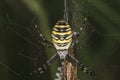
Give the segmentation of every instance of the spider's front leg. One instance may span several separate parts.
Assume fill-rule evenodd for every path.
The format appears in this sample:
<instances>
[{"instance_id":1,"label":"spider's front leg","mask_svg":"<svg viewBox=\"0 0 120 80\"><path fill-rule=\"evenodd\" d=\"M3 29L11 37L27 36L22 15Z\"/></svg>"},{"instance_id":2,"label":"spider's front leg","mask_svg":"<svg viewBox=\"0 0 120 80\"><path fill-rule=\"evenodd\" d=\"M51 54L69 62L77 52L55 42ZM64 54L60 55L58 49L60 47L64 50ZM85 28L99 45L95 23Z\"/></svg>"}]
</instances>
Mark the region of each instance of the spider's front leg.
<instances>
[{"instance_id":1,"label":"spider's front leg","mask_svg":"<svg viewBox=\"0 0 120 80\"><path fill-rule=\"evenodd\" d=\"M46 47L50 48L54 48L53 43L52 43L45 39L45 38L42 34L41 32L40 34L40 32L37 25L34 26L36 32L37 32L38 37L39 35L39 43Z\"/></svg>"}]
</instances>

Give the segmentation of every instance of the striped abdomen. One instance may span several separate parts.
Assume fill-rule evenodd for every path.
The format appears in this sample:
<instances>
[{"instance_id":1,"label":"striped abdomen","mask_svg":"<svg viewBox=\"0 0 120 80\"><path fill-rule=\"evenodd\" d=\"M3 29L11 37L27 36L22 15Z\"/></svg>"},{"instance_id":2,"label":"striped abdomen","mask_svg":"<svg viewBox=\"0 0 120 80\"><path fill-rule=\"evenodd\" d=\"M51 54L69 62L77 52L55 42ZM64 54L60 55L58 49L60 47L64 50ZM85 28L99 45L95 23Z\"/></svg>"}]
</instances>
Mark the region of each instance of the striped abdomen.
<instances>
[{"instance_id":1,"label":"striped abdomen","mask_svg":"<svg viewBox=\"0 0 120 80\"><path fill-rule=\"evenodd\" d=\"M69 49L70 46L72 41L72 36L73 34L69 24L65 21L61 20L62 21L58 21L54 27L52 33L52 40L54 45L57 50L64 50Z\"/></svg>"}]
</instances>

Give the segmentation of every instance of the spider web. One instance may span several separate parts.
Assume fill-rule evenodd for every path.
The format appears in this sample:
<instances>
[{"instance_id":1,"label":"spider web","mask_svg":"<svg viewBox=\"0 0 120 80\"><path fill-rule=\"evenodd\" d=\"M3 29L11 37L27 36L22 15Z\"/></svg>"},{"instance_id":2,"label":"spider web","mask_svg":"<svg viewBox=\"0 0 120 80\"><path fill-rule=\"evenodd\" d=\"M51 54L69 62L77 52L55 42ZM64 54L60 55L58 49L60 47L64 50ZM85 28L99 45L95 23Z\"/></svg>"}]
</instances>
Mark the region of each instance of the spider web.
<instances>
[{"instance_id":1,"label":"spider web","mask_svg":"<svg viewBox=\"0 0 120 80\"><path fill-rule=\"evenodd\" d=\"M25 52L21 49L18 49L18 52L17 52L13 55L17 57L15 58L19 58L15 60L18 61L20 60L21 63L22 59L26 61L23 62L24 65L24 62L30 62L26 64L28 64L28 68L30 71L25 70L23 73L22 69L20 72L18 69L18 71L14 69L14 68L9 65L5 64L1 62L0 63L0 67L1 65L3 69L4 68L13 74L9 74L16 77L13 78L18 78L18 80L20 79L21 80L25 80L23 79L28 80L26 79L31 80L35 79L33 80L43 79L42 77L47 75L45 74L40 78L41 77L37 78L37 75L34 76L33 74L31 77L30 73L45 63L45 60L44 62L40 64L40 60L41 61L46 59L46 55L43 53L45 53L44 50L43 45L40 44L41 40L42 40L40 36L39 36L40 34L35 31L35 25L37 25L37 19L35 15L34 14L33 12L32 15L32 19L28 25L27 26L27 27L16 22L17 21L12 20L10 16L7 14L5 15L7 20L7 26L4 27L6 27L6 31L9 33L13 33L22 39L25 40L26 43L25 44L28 42L28 44L29 48L28 48L27 52ZM8 35L11 36L11 35L12 34ZM46 77L43 78L46 79Z\"/></svg>"},{"instance_id":2,"label":"spider web","mask_svg":"<svg viewBox=\"0 0 120 80\"><path fill-rule=\"evenodd\" d=\"M28 28L24 26L17 23L16 23L10 19L9 20L9 25L6 27L8 28L16 34L24 39L28 42L33 45L33 47L29 46L31 47L29 50L30 54L18 53L19 56L22 56L31 60L33 61L30 61L34 63L33 67L35 68L35 69L41 65L43 64L39 62L40 61L42 61L45 57L46 55L43 53L45 52L38 49L43 49L45 48L41 48L41 44L40 46L38 42L39 37L36 32L32 30L34 25L36 24L36 21L32 21L29 23L31 23ZM73 29L76 31L79 31L81 27L86 27L84 23L89 13L90 7L87 5L89 5L87 1L88 0L67 0L65 6L66 6L65 9L66 10L64 14L64 15L68 15L66 16L68 19L68 21ZM16 70L15 72L13 68L13 70L11 69L7 66L6 67L7 69L12 72L16 74L17 74L18 77L21 77L21 74L18 74ZM30 38L29 35L32 35L32 38ZM6 65L3 65L1 62L1 66L2 65L4 66ZM28 35L28 36L24 36L24 35ZM22 77L24 75L23 73ZM45 62L42 63L44 64ZM9 17L8 15L7 17ZM30 34L27 34L28 33Z\"/></svg>"},{"instance_id":3,"label":"spider web","mask_svg":"<svg viewBox=\"0 0 120 80\"><path fill-rule=\"evenodd\" d=\"M64 6L65 10L64 8L64 19L68 21L71 26L73 30L73 31L80 32L80 37L79 42L83 44L81 44L82 46L87 45L87 41L88 42L87 40L90 38L87 39L87 37L91 36L94 32L98 33L98 32L95 28L95 27L90 24L88 20L90 14L91 14L93 7L91 3L92 2L90 2L87 0L64 0L64 4L65 2Z\"/></svg>"},{"instance_id":4,"label":"spider web","mask_svg":"<svg viewBox=\"0 0 120 80\"><path fill-rule=\"evenodd\" d=\"M79 30L80 30L80 27L84 27L85 24L84 23L87 19L89 15L91 10L92 10L92 7L90 2L87 1L89 0L66 0L63 2L66 2L65 7L64 16L67 16L65 18L67 19L71 26L72 27L74 28L72 29Z\"/></svg>"},{"instance_id":5,"label":"spider web","mask_svg":"<svg viewBox=\"0 0 120 80\"><path fill-rule=\"evenodd\" d=\"M90 36L93 35L93 31L98 32L93 26L92 27L88 21L92 6L91 5L87 0L66 0L65 8L64 15L65 16L67 17L64 17L68 21L74 31L78 31L78 32L80 31L81 32L78 45L82 45L82 46L86 45L90 42L94 42L93 41L91 41L95 39L91 39ZM29 45L31 48L29 50L30 53L28 54L20 53L19 56L24 56L24 57L29 59L33 61L30 62L36 63L32 66L36 68L45 63L46 62L41 63L40 61L42 61L45 57L44 51L40 51L38 48L42 46L38 44L38 36L35 36L36 32L32 33L31 29L30 31L31 27L26 28L25 26L19 24L13 23L11 19L10 22L11 22L9 26L8 25L9 29L15 29L12 31L16 33L14 34L17 34L23 38L27 41L29 42L27 43L33 44L31 45L33 46ZM117 48L118 48L114 43L113 46L109 47L111 48L106 50L106 49L105 47L104 51L102 47L101 53L103 50L103 52L101 56L99 52L96 51L96 54L92 55L93 56L97 54L98 53L99 53L100 56L96 58L98 58L102 56L107 55L109 57L110 55L110 58L107 59L113 59L112 56L113 57L110 52L112 50L117 52ZM96 69L100 69L102 74L102 69L104 70L108 70L108 68L112 69L112 71L114 71L113 69L117 70L116 69L112 67L118 67L120 66L115 66L110 63L108 65L104 65L102 61L101 63L103 68L100 68L100 65L94 64L99 67ZM16 70L14 72L14 69L10 67L5 65L5 64L0 62L0 66L1 64L3 68L4 67L8 70L13 73L20 78L22 74L18 74ZM81 52L80 57L77 58L86 58L86 55L87 55L91 56L89 54L81 55L85 53L83 53ZM31 38L28 36L23 36L27 33L31 33L26 35L32 35L32 38ZM37 23L35 23L34 22L32 26L35 26L33 25ZM108 61L113 63L115 63L111 61L113 60ZM19 32L20 29L23 32ZM74 53L78 55L80 52L78 52L78 54L76 53ZM44 76L44 79L46 78L45 74ZM18 26L21 26L19 29ZM39 48L41 49L45 49L43 48ZM32 40L33 42L33 43L31 42ZM98 62L100 62L99 59ZM50 70L46 71L48 72ZM24 75L22 75L22 76L26 76ZM20 33L21 35L18 34ZM107 46L105 45L106 48ZM50 74L50 73L46 73L49 74ZM82 27L82 31L81 29ZM118 44L117 42L116 44ZM101 48L100 46L99 48ZM77 50L79 51L81 50ZM117 55L116 57L118 57ZM89 58L88 56L87 58ZM86 62L85 64L87 64ZM41 77L43 77L42 75ZM15 28L12 28L13 27ZM111 41L112 43L112 40ZM42 80L43 78L41 79Z\"/></svg>"},{"instance_id":6,"label":"spider web","mask_svg":"<svg viewBox=\"0 0 120 80\"><path fill-rule=\"evenodd\" d=\"M89 59L88 55L92 57L97 57L93 59L98 60L98 64L97 61L93 61L93 64L91 61L91 66L93 66L101 77L103 78L104 77L99 74L102 74L102 69L105 70L105 73L109 73L106 75L112 75L108 72L112 70L112 72L113 70L115 74L115 70L117 70L119 66L118 62L116 66L116 61L113 62L115 63L111 63L107 62L108 59L112 59L110 60L114 59L109 57L113 55L115 56L113 57L116 57L115 53L119 51L119 47L118 46L114 47L119 42L115 42L113 39L113 43L110 39L113 37L105 36L104 33L106 32L103 30L101 26L97 25L102 30L104 31L99 31L99 29L91 25L91 23L89 23L89 16L93 8L93 7L89 1L87 0L66 0L66 5L65 9L66 8L64 12L65 12L64 16L65 16L64 18L68 21L74 31L78 31L79 32L80 30L80 36L78 45L86 46L86 44L88 48L86 49L81 49L76 52L75 52L77 59L79 59L80 62L82 60L84 63L86 59L87 62L87 57L89 61ZM104 59L99 61L98 56L102 58L103 56L104 58ZM104 44L100 45L100 44L102 41L101 39L103 39ZM81 76L80 80L81 79L82 80L82 78L85 79ZM85 52L81 50L85 50L87 52ZM112 49L113 51L114 49L113 53L114 52L112 55ZM103 50L99 50L99 49L101 48ZM88 61L87 63L90 65L90 64ZM106 71L107 69L109 71ZM81 72L80 75L82 75ZM104 56L107 55L106 57ZM82 27L82 31L81 29ZM107 38L109 37L109 39ZM106 42L105 44L104 42ZM97 40L98 39L100 40ZM98 51L95 50L98 50ZM98 70L99 69L101 70Z\"/></svg>"}]
</instances>

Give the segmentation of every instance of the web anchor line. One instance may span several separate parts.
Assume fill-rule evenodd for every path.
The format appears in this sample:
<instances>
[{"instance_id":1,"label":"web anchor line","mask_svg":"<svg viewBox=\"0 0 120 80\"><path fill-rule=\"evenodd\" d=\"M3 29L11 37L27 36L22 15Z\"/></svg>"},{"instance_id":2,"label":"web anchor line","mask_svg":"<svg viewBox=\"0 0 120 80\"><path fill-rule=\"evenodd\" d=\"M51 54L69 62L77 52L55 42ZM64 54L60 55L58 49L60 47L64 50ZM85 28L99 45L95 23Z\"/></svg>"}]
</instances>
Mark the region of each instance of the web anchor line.
<instances>
[{"instance_id":1,"label":"web anchor line","mask_svg":"<svg viewBox=\"0 0 120 80\"><path fill-rule=\"evenodd\" d=\"M64 21L65 19L68 23L68 13L67 4L67 0L64 0Z\"/></svg>"}]
</instances>

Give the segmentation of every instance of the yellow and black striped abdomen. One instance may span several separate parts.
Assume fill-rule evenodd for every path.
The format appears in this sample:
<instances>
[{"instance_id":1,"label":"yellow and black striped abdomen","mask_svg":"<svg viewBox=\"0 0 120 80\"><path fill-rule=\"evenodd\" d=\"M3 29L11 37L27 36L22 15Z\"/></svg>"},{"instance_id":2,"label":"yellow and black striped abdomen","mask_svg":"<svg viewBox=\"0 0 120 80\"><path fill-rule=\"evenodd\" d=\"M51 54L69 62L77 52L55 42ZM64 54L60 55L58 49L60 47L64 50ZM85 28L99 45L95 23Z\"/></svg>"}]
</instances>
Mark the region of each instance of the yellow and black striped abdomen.
<instances>
[{"instance_id":1,"label":"yellow and black striped abdomen","mask_svg":"<svg viewBox=\"0 0 120 80\"><path fill-rule=\"evenodd\" d=\"M52 33L52 40L54 45L57 50L61 50L68 49L71 44L72 40L72 36L73 34L70 26L66 21L60 20L62 21L58 21L54 27Z\"/></svg>"}]
</instances>

